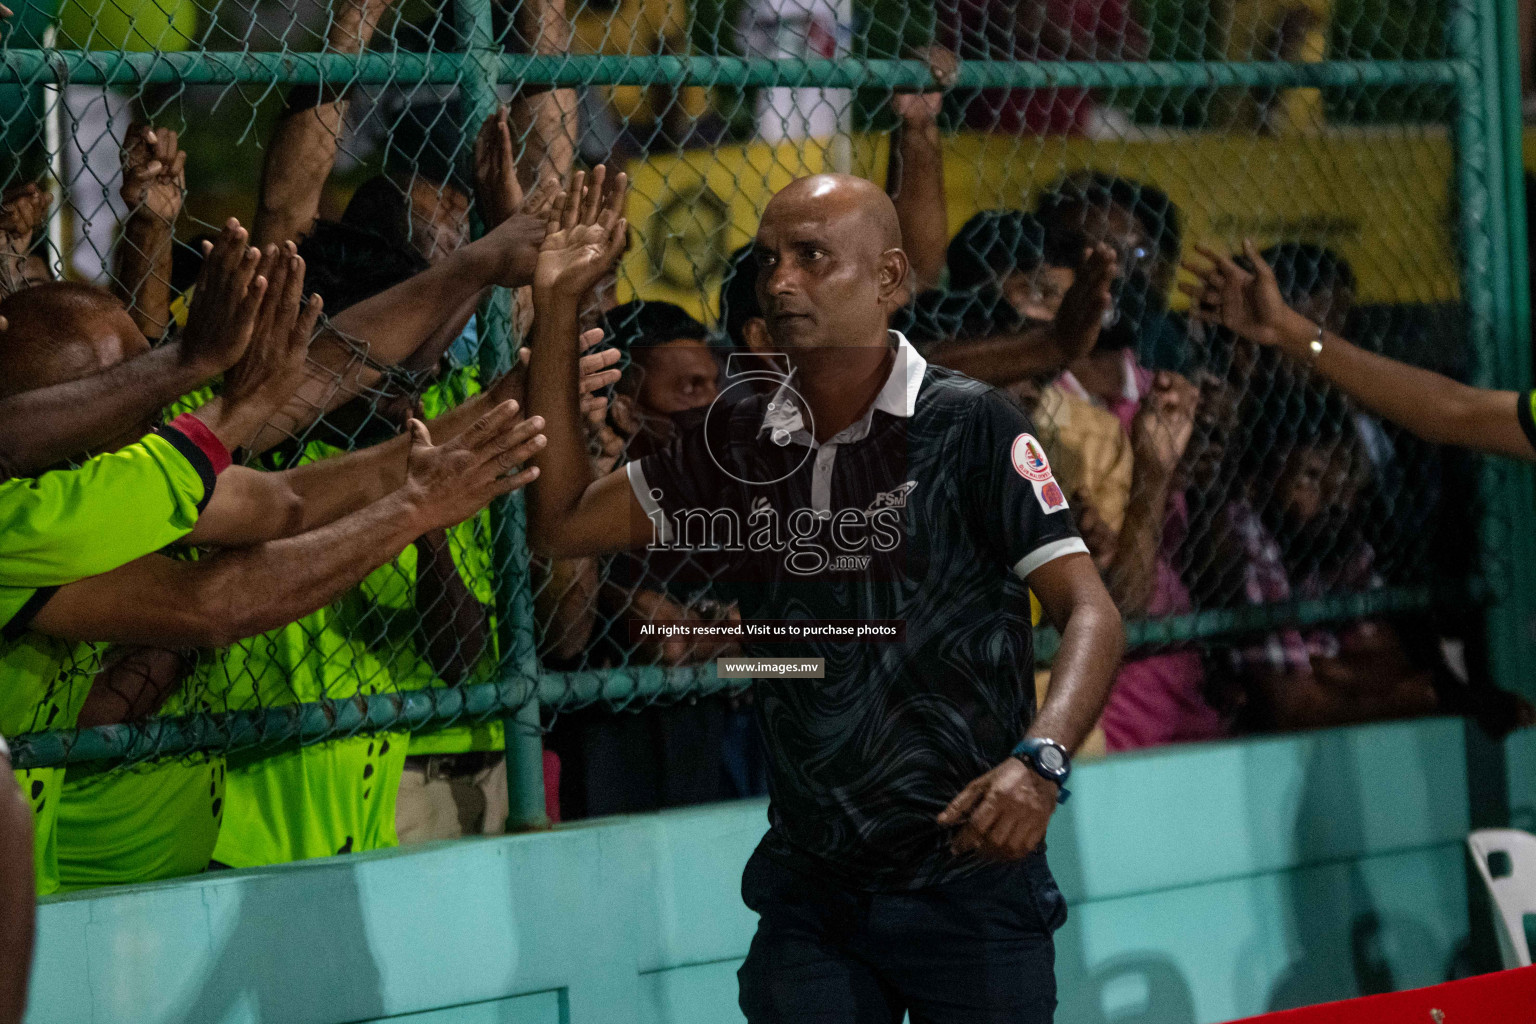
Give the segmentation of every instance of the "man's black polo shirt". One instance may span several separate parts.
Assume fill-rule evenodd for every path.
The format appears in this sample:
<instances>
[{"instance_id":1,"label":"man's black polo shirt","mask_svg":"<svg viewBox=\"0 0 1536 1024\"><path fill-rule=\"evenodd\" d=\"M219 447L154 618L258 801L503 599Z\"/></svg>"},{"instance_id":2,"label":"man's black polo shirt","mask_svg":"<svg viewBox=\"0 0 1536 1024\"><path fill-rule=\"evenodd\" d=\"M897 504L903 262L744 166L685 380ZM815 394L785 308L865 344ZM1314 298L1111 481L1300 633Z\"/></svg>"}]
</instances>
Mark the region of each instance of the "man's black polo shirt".
<instances>
[{"instance_id":1,"label":"man's black polo shirt","mask_svg":"<svg viewBox=\"0 0 1536 1024\"><path fill-rule=\"evenodd\" d=\"M1026 415L997 389L926 362L899 333L891 332L897 355L891 375L865 418L819 446L803 425L792 377L770 397L730 383L704 423L653 455L628 465L630 482L666 545L689 548L714 573L721 596L739 601L742 619L904 620L904 643L859 643L831 640L743 645L746 656L825 658L825 679L759 679L753 689L771 765L771 828L762 845L768 855L867 889L911 889L965 874L981 862L948 853L949 834L933 819L968 782L1005 760L1032 720L1034 701L1030 604L1024 577L1053 558L1086 551Z\"/></svg>"}]
</instances>

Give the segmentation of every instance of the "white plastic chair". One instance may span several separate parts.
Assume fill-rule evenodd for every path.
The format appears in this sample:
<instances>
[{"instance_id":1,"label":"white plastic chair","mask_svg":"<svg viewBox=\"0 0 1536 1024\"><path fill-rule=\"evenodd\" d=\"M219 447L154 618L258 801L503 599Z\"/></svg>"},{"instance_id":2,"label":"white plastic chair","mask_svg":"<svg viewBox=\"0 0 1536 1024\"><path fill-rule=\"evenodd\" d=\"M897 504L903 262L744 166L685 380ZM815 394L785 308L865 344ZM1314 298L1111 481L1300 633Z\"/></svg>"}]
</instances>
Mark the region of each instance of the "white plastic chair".
<instances>
[{"instance_id":1,"label":"white plastic chair","mask_svg":"<svg viewBox=\"0 0 1536 1024\"><path fill-rule=\"evenodd\" d=\"M1532 958L1526 936L1524 917L1536 913L1536 835L1513 829L1483 829L1471 833L1467 839L1468 848L1497 910L1496 927L1504 969L1531 966ZM1489 857L1497 852L1508 856L1510 872L1495 879L1489 865Z\"/></svg>"}]
</instances>

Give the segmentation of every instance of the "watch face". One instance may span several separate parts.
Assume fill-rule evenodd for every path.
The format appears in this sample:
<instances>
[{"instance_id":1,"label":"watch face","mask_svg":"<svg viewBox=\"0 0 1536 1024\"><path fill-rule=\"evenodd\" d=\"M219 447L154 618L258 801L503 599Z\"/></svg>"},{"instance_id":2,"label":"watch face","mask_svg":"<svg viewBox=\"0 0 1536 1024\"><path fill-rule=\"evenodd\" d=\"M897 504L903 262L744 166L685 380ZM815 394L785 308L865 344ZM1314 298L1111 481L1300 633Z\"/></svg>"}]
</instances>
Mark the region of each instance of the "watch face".
<instances>
[{"instance_id":1,"label":"watch face","mask_svg":"<svg viewBox=\"0 0 1536 1024\"><path fill-rule=\"evenodd\" d=\"M1056 747L1046 745L1038 749L1035 756L1040 767L1052 773L1060 773L1064 768L1064 758L1062 752Z\"/></svg>"}]
</instances>

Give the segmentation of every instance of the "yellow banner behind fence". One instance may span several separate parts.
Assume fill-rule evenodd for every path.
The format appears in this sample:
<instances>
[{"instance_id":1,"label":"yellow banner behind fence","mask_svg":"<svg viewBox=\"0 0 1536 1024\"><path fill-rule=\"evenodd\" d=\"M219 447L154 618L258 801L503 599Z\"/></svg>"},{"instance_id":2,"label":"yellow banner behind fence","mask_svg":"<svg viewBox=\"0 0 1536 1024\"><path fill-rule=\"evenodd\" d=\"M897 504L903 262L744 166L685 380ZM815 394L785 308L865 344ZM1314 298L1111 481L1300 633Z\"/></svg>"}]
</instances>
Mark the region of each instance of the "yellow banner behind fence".
<instances>
[{"instance_id":1,"label":"yellow banner behind fence","mask_svg":"<svg viewBox=\"0 0 1536 1024\"><path fill-rule=\"evenodd\" d=\"M1309 136L1303 146L1295 136L1260 138L1210 133L1161 133L1155 138L1108 142L1062 137L1011 137L965 133L946 138L945 179L950 233L982 208L1033 208L1037 196L1066 174L1091 169L1155 185L1166 191L1182 212L1186 252L1195 241L1230 247L1250 236L1262 246L1281 239L1326 245L1348 258L1358 278L1361 302L1418 303L1453 301L1459 296L1457 258L1450 227L1450 190L1453 162L1448 135L1436 127L1333 130ZM622 296L671 301L712 320L722 270L731 251L750 240L767 197L794 177L844 164L854 172L883 182L888 140L886 135L856 136L848 159L835 162L822 143L729 146L636 162L628 167L633 185L628 209L636 244L625 260Z\"/></svg>"}]
</instances>

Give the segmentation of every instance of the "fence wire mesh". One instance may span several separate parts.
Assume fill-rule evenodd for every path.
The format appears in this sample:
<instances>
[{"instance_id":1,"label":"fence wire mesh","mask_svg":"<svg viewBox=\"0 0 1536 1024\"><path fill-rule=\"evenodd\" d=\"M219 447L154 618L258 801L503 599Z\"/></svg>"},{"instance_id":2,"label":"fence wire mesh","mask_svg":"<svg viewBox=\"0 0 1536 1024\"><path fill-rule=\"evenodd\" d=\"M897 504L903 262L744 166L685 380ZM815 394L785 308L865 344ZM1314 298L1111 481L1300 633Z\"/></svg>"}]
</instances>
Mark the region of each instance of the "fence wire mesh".
<instances>
[{"instance_id":1,"label":"fence wire mesh","mask_svg":"<svg viewBox=\"0 0 1536 1024\"><path fill-rule=\"evenodd\" d=\"M448 415L509 366L530 312L526 295L492 297L479 319L466 308L406 342L345 312L426 270L508 215L493 164L475 153L482 118L505 102L522 192L604 161L629 171L631 247L587 315L623 353L623 375L589 441L594 463L607 470L656 447L729 385L733 364L760 340L750 243L767 197L797 175L841 169L884 183L896 199L915 272L899 325L930 360L993 378L1027 405L1142 656L1193 660L1212 713L1259 728L1277 723L1273 682L1321 657L1349 661L1391 617L1403 687L1378 702L1384 715L1448 706L1437 681L1440 643L1474 628L1467 597L1506 568L1482 563L1476 467L1371 417L1301 367L1192 316L1174 288L1180 261L1198 244L1229 250L1255 238L1292 304L1355 342L1466 378L1473 373L1480 282L1464 277L1462 252L1486 225L1469 189L1498 170L1458 165L1459 145L1497 126L1467 121L1483 69L1444 42L1479 30L1472 10L1443 0L1040 0L607 0L468 3L73 0L18 4L0 43L1 291L65 279L108 286L155 343L183 323L204 239L238 215L258 243L295 238L326 305L331 347L310 357L317 388L304 414L274 425L244 456L266 472L312 464L388 441L412 414ZM319 853L377 845L386 831L371 796L397 783L405 754L499 750L505 721L537 702L545 729L570 712L745 697L711 667L727 647L631 642L631 620L730 619L704 560L671 551L555 563L528 557L516 499L415 543L335 605L223 650L164 651L67 645L32 633L10 644L7 672L31 681L0 704L38 810L71 787L135 786L155 771L180 773L160 785L220 817L226 781L254 771L279 743L322 744L352 819L294 843ZM1085 247L1098 242L1118 256L1115 307L1093 352L1064 373L992 374L985 346L1038 344L1066 302ZM256 856L225 820L218 860ZM1157 413L1159 396L1194 394L1186 422ZM72 885L103 880L77 864Z\"/></svg>"}]
</instances>

